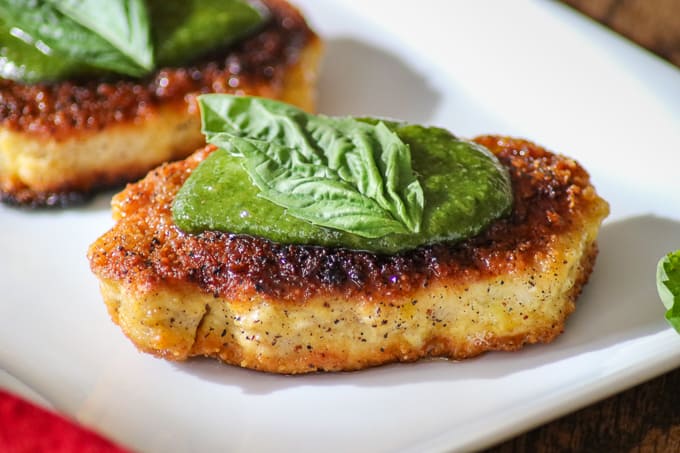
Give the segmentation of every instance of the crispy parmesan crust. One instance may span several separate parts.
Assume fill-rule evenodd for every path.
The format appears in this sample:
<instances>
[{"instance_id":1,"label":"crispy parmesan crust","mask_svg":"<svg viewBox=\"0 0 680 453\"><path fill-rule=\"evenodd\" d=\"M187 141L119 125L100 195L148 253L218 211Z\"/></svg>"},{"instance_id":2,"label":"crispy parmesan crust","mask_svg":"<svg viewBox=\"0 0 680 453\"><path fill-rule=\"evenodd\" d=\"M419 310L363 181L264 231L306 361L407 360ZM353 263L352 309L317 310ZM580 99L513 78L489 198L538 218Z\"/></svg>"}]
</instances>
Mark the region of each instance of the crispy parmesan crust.
<instances>
[{"instance_id":1,"label":"crispy parmesan crust","mask_svg":"<svg viewBox=\"0 0 680 453\"><path fill-rule=\"evenodd\" d=\"M597 195L585 170L574 161L549 152L527 141L486 135L475 140L491 149L510 170L515 200L511 215L492 224L482 235L459 243L429 246L393 256L330 248L274 244L264 239L211 232L194 235L185 234L173 224L170 210L174 195L190 173L213 149L209 147L180 162L164 165L113 198L113 211L117 224L90 247L88 255L93 272L97 275L110 315L139 349L175 361L202 354L244 367L278 373L353 370L395 361L411 361L426 357L468 358L490 350L515 350L528 343L549 342L563 331L564 323L592 269L597 252L596 239L602 219L608 214L608 204Z\"/></svg>"},{"instance_id":2,"label":"crispy parmesan crust","mask_svg":"<svg viewBox=\"0 0 680 453\"><path fill-rule=\"evenodd\" d=\"M299 12L283 0L267 0L274 17L261 31L219 54L209 55L187 67L161 69L144 80L107 80L68 81L27 85L0 79L0 201L27 206L63 206L85 200L94 191L138 179L160 163L185 157L204 144L195 98L201 93L212 92L253 95L280 99L310 111L314 110L317 67L321 53L321 41L310 29Z\"/></svg>"}]
</instances>

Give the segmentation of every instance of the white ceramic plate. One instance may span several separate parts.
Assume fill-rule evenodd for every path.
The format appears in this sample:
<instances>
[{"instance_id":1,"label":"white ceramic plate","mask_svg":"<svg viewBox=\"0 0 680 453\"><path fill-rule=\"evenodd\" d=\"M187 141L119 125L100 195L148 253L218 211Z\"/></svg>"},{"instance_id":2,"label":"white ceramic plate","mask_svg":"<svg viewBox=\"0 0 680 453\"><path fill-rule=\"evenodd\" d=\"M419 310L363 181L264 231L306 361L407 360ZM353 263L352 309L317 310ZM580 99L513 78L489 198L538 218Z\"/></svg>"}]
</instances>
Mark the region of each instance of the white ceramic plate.
<instances>
[{"instance_id":1,"label":"white ceramic plate","mask_svg":"<svg viewBox=\"0 0 680 453\"><path fill-rule=\"evenodd\" d=\"M299 2L328 45L321 87L320 110L333 114L374 114L445 126L464 136L490 132L523 136L578 159L591 173L599 192L611 202L612 212L601 233L601 251L597 267L564 334L554 344L529 347L518 353L493 353L461 363L434 361L382 367L361 372L293 377L262 374L199 359L176 365L137 352L109 319L84 256L87 245L111 226L108 209L110 194L81 209L33 213L0 206L0 366L47 398L56 409L139 451L431 451L480 448L499 441L680 365L680 337L667 326L655 290L655 264L661 255L680 246L680 183L677 177L680 149L680 72L555 2L445 1L394 2L389 0L345 2L307 0Z\"/></svg>"}]
</instances>

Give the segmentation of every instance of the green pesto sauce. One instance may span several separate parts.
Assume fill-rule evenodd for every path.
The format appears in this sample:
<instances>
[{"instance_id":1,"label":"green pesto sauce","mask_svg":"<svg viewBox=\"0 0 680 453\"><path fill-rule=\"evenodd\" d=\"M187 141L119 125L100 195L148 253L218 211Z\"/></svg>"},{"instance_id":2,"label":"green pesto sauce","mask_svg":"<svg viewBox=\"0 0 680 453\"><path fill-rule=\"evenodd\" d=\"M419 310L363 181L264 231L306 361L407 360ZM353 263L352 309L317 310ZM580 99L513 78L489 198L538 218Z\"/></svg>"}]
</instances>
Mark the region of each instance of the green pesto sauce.
<instances>
[{"instance_id":1,"label":"green pesto sauce","mask_svg":"<svg viewBox=\"0 0 680 453\"><path fill-rule=\"evenodd\" d=\"M494 220L508 213L512 203L511 183L507 171L486 148L471 142L460 140L444 129L393 123L386 123L411 149L413 168L423 188L425 203L421 232L412 234L393 234L373 239L314 225L286 214L285 209L258 197L258 189L252 184L239 159L220 149L213 153L197 167L180 190L173 206L174 221L182 230L192 233L213 230L263 237L278 243L335 246L381 253L393 253L436 242L460 240L477 234ZM364 119L369 123L376 120Z\"/></svg>"},{"instance_id":2,"label":"green pesto sauce","mask_svg":"<svg viewBox=\"0 0 680 453\"><path fill-rule=\"evenodd\" d=\"M177 65L187 61L187 55L194 59L209 51L225 46L253 30L254 26L260 25L266 12L240 0L147 0L151 22L152 41L155 49L157 66ZM229 34L224 33L227 29Z\"/></svg>"},{"instance_id":3,"label":"green pesto sauce","mask_svg":"<svg viewBox=\"0 0 680 453\"><path fill-rule=\"evenodd\" d=\"M262 23L268 13L242 1L230 0L147 0L151 27L151 38L155 51L156 67L175 66L194 60L207 53L228 45L247 34ZM27 83L60 80L75 76L98 76L106 73L63 55L48 55L34 46L10 34L11 27L0 21L0 77Z\"/></svg>"}]
</instances>

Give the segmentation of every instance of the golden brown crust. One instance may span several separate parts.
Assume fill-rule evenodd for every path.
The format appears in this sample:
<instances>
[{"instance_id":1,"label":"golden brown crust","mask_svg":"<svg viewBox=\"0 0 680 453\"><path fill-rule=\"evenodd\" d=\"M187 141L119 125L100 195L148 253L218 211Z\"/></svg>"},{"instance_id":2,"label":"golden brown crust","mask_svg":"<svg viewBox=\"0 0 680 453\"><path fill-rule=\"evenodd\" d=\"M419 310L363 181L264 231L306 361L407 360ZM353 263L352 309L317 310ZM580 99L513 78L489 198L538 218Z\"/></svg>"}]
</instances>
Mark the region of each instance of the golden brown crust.
<instances>
[{"instance_id":1,"label":"golden brown crust","mask_svg":"<svg viewBox=\"0 0 680 453\"><path fill-rule=\"evenodd\" d=\"M203 143L195 100L196 95L207 92L242 94L275 98L295 104L307 110L313 110L315 76L322 45L319 38L311 31L298 11L283 0L268 0L273 18L262 30L225 51L205 57L189 66L176 68L162 68L145 80L88 80L26 85L7 80L0 80L0 200L16 204L38 206L60 206L85 199L90 192L136 179L161 162L185 157ZM169 137L166 143L149 146L149 139L163 135ZM152 153L144 159L134 156L146 153Z\"/></svg>"},{"instance_id":2,"label":"golden brown crust","mask_svg":"<svg viewBox=\"0 0 680 453\"><path fill-rule=\"evenodd\" d=\"M100 239L98 252L93 261L104 277L116 279L133 274L135 280L151 286L169 282L197 284L207 292L225 297L258 294L276 299L297 301L316 296L340 293L344 297L370 298L374 294L393 296L407 294L437 278L477 279L500 274L530 265L549 245L552 236L574 228L581 223L598 198L590 184L588 174L572 160L555 155L529 142L487 135L476 140L492 150L510 170L515 198L512 215L497 222L477 237L454 245L438 244L395 255L381 255L352 250L275 244L264 239L210 231L197 235L185 234L172 224L170 207L175 194L193 168L214 149L209 147L186 160L154 170L147 178L116 196L113 203L115 214L120 220L117 228ZM147 231L155 231L155 236L148 236Z\"/></svg>"},{"instance_id":3,"label":"golden brown crust","mask_svg":"<svg viewBox=\"0 0 680 453\"><path fill-rule=\"evenodd\" d=\"M178 361L194 355L211 355L233 364L272 372L297 373L318 370L351 370L393 361L408 361L437 356L461 359L490 350L514 350L526 343L549 342L558 335L592 269L597 250L595 241L600 223L609 211L606 202L597 196L584 169L570 159L555 155L527 141L486 135L475 140L491 149L510 170L515 198L512 215L498 221L479 236L459 243L429 246L396 255L381 255L341 249L274 244L264 239L209 232L196 235L185 234L173 225L170 210L174 195L195 166L213 150L209 147L183 161L163 166L113 198L116 226L91 245L88 255L93 271L102 282L102 291L112 317L141 350Z\"/></svg>"}]
</instances>

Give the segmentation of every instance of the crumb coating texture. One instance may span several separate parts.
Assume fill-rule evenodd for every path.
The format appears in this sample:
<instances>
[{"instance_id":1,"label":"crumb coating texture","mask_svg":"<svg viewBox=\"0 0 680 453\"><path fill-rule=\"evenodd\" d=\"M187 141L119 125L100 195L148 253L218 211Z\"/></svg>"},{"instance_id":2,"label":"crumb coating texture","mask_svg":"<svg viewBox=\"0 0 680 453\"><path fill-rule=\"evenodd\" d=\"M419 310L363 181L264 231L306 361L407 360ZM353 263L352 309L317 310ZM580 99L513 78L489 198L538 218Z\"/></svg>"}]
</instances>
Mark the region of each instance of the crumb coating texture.
<instances>
[{"instance_id":1,"label":"crumb coating texture","mask_svg":"<svg viewBox=\"0 0 680 453\"><path fill-rule=\"evenodd\" d=\"M495 222L479 236L453 244L437 244L394 255L382 255L343 249L275 244L263 239L211 231L196 235L185 234L173 225L170 208L175 194L192 169L214 149L208 147L184 161L160 167L115 197L113 203L116 226L91 245L89 256L92 268L102 282L102 291L113 319L140 349L178 361L193 355L211 355L233 364L274 372L295 373L319 370L350 370L392 361L405 361L434 356L466 358L494 349L514 350L527 343L552 341L563 330L564 322L592 268L597 251L596 239L601 221L608 213L608 204L597 195L585 170L571 159L556 155L528 141L495 136L482 136L475 140L490 149L510 171L514 195L513 213Z\"/></svg>"}]
</instances>

